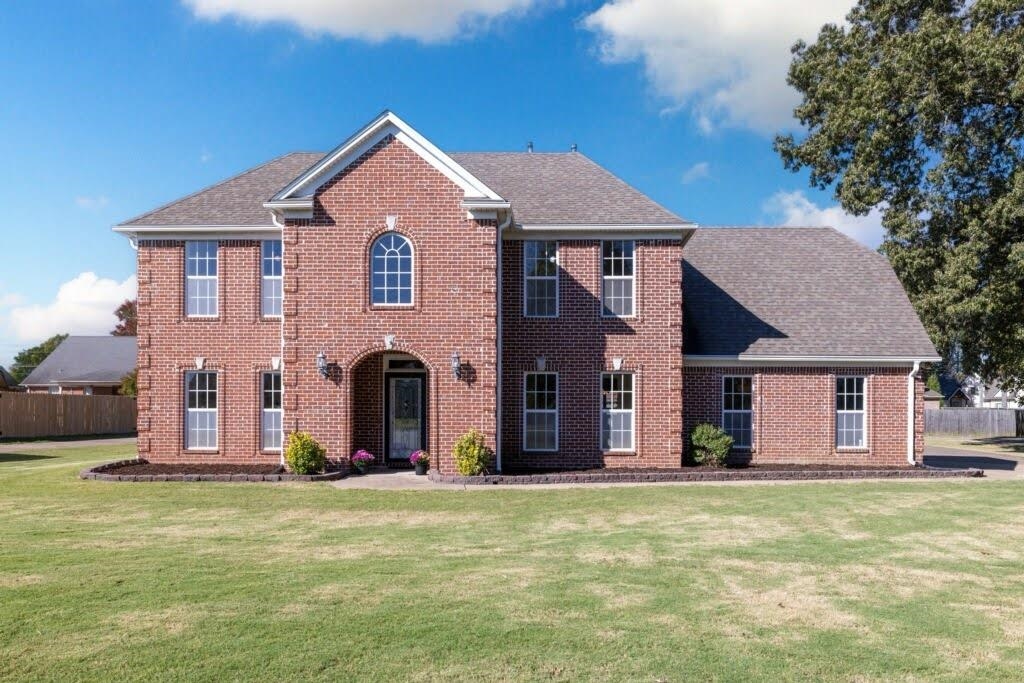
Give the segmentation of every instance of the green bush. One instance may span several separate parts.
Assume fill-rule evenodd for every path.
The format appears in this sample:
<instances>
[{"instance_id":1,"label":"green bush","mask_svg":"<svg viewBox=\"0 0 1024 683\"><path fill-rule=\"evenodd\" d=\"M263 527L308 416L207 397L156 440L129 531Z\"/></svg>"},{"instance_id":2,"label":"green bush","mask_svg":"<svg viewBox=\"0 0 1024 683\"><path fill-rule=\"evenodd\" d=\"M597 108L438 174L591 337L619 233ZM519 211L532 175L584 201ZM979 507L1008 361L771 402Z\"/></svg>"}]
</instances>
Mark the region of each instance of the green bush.
<instances>
[{"instance_id":1,"label":"green bush","mask_svg":"<svg viewBox=\"0 0 1024 683\"><path fill-rule=\"evenodd\" d=\"M693 447L693 459L698 464L705 464L713 466L723 466L725 463L733 444L733 438L720 427L707 423L696 425L691 434L691 443Z\"/></svg>"},{"instance_id":2,"label":"green bush","mask_svg":"<svg viewBox=\"0 0 1024 683\"><path fill-rule=\"evenodd\" d=\"M289 437L285 453L285 460L290 470L297 474L313 474L322 472L324 468L326 452L322 445L307 432L292 432Z\"/></svg>"},{"instance_id":3,"label":"green bush","mask_svg":"<svg viewBox=\"0 0 1024 683\"><path fill-rule=\"evenodd\" d=\"M484 472L492 459L493 451L486 446L484 435L475 429L472 429L457 440L453 448L453 456L455 460L457 470L460 475L467 476L477 475Z\"/></svg>"}]
</instances>

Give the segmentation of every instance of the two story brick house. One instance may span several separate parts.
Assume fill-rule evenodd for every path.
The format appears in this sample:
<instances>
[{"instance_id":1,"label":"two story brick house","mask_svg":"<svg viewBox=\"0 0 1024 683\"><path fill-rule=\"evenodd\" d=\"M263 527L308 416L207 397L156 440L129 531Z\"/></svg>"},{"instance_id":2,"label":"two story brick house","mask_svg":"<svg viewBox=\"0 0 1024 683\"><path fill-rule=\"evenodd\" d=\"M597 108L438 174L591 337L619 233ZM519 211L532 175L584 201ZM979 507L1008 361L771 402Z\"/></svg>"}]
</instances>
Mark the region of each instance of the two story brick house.
<instances>
[{"instance_id":1,"label":"two story brick house","mask_svg":"<svg viewBox=\"0 0 1024 683\"><path fill-rule=\"evenodd\" d=\"M444 153L391 112L385 112L329 153L291 153L114 227L138 249L138 455L154 462L277 462L289 431L311 432L341 466L360 447L399 467L415 449L428 449L440 471L452 471L451 446L471 427L483 432L495 451L494 469L625 467L678 467L685 457L687 434L699 421L720 424L735 437L736 456L756 461L903 464L921 462L923 391L919 365L939 358L885 258L828 228L700 228L665 209L579 153Z\"/></svg>"}]
</instances>

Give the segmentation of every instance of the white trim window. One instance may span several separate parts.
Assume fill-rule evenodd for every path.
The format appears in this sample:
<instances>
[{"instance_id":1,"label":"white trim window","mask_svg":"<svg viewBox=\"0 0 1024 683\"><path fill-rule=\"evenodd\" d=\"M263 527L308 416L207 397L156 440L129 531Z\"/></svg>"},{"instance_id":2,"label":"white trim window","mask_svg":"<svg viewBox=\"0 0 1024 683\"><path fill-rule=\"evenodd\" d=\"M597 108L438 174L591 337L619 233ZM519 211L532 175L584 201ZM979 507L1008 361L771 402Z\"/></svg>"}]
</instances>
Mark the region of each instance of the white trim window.
<instances>
[{"instance_id":1,"label":"white trim window","mask_svg":"<svg viewBox=\"0 0 1024 683\"><path fill-rule=\"evenodd\" d=\"M282 240L263 240L261 248L261 316L270 318L282 316L283 287L282 258Z\"/></svg>"},{"instance_id":2,"label":"white trim window","mask_svg":"<svg viewBox=\"0 0 1024 683\"><path fill-rule=\"evenodd\" d=\"M836 377L836 444L838 448L847 448L860 449L866 447L866 412L865 377L861 376Z\"/></svg>"},{"instance_id":3,"label":"white trim window","mask_svg":"<svg viewBox=\"0 0 1024 683\"><path fill-rule=\"evenodd\" d=\"M62 387L59 385L48 385L48 394L54 395L58 395L62 393Z\"/></svg>"},{"instance_id":4,"label":"white trim window","mask_svg":"<svg viewBox=\"0 0 1024 683\"><path fill-rule=\"evenodd\" d=\"M282 388L280 372L264 372L262 376L262 404L261 427L261 444L263 450L273 451L280 450L282 446Z\"/></svg>"},{"instance_id":5,"label":"white trim window","mask_svg":"<svg viewBox=\"0 0 1024 683\"><path fill-rule=\"evenodd\" d=\"M634 451L635 414L634 373L616 372L602 374L601 401L601 447L603 451L610 452L620 451L629 452Z\"/></svg>"},{"instance_id":6,"label":"white trim window","mask_svg":"<svg viewBox=\"0 0 1024 683\"><path fill-rule=\"evenodd\" d=\"M376 239L371 250L371 300L373 305L385 306L408 305L413 304L413 250L410 241L399 233L387 232Z\"/></svg>"},{"instance_id":7,"label":"white trim window","mask_svg":"<svg viewBox=\"0 0 1024 683\"><path fill-rule=\"evenodd\" d=\"M725 376L722 383L722 429L733 438L733 447L739 449L752 449L753 401L752 380L751 376Z\"/></svg>"},{"instance_id":8,"label":"white trim window","mask_svg":"<svg viewBox=\"0 0 1024 683\"><path fill-rule=\"evenodd\" d=\"M218 241L186 241L186 316L191 317L216 317L218 313Z\"/></svg>"},{"instance_id":9,"label":"white trim window","mask_svg":"<svg viewBox=\"0 0 1024 683\"><path fill-rule=\"evenodd\" d=\"M602 242L602 317L631 317L635 315L635 242L628 240L608 240Z\"/></svg>"},{"instance_id":10,"label":"white trim window","mask_svg":"<svg viewBox=\"0 0 1024 683\"><path fill-rule=\"evenodd\" d=\"M186 449L195 450L213 450L217 448L218 424L217 396L218 390L217 373L208 371L186 372Z\"/></svg>"},{"instance_id":11,"label":"white trim window","mask_svg":"<svg viewBox=\"0 0 1024 683\"><path fill-rule=\"evenodd\" d=\"M558 451L558 374L548 372L530 372L525 374L524 383L523 443L525 451Z\"/></svg>"},{"instance_id":12,"label":"white trim window","mask_svg":"<svg viewBox=\"0 0 1024 683\"><path fill-rule=\"evenodd\" d=\"M531 240L523 242L524 308L524 317L557 317L559 313L558 241L539 241Z\"/></svg>"}]
</instances>

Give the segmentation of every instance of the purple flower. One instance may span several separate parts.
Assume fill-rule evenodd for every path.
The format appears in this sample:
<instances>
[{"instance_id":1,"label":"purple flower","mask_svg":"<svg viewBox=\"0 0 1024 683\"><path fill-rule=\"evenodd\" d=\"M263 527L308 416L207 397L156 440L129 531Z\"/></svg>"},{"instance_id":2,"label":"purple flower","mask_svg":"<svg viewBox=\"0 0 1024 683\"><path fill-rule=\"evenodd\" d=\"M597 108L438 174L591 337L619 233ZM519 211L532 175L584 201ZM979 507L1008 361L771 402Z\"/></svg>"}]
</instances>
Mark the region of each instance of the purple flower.
<instances>
[{"instance_id":1,"label":"purple flower","mask_svg":"<svg viewBox=\"0 0 1024 683\"><path fill-rule=\"evenodd\" d=\"M364 449L360 449L353 454L350 459L353 464L367 464L371 463L375 460L375 456Z\"/></svg>"},{"instance_id":2,"label":"purple flower","mask_svg":"<svg viewBox=\"0 0 1024 683\"><path fill-rule=\"evenodd\" d=\"M412 453L410 457L410 462L415 465L420 463L429 464L429 453L425 451L421 450L417 450Z\"/></svg>"}]
</instances>

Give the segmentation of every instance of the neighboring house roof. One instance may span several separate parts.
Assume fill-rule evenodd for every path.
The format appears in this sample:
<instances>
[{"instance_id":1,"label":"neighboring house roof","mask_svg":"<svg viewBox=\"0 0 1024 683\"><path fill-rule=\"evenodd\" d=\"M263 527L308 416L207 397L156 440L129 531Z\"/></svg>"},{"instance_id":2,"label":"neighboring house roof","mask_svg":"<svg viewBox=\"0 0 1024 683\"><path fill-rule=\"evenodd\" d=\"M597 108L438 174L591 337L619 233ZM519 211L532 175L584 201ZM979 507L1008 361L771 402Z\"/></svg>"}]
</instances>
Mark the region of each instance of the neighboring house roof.
<instances>
[{"instance_id":1,"label":"neighboring house roof","mask_svg":"<svg viewBox=\"0 0 1024 683\"><path fill-rule=\"evenodd\" d=\"M580 153L456 153L449 156L510 202L517 223L531 225L636 225L683 226L688 222L664 208ZM219 183L120 224L118 228L163 226L250 227L272 227L271 213L263 204L325 157L320 153L296 152L279 157Z\"/></svg>"},{"instance_id":2,"label":"neighboring house roof","mask_svg":"<svg viewBox=\"0 0 1024 683\"><path fill-rule=\"evenodd\" d=\"M0 366L0 390L16 390L19 386L19 382L2 366Z\"/></svg>"},{"instance_id":3,"label":"neighboring house roof","mask_svg":"<svg viewBox=\"0 0 1024 683\"><path fill-rule=\"evenodd\" d=\"M941 400L944 398L942 394L938 392L931 389L926 389L924 393L924 398L927 400Z\"/></svg>"},{"instance_id":4,"label":"neighboring house roof","mask_svg":"<svg viewBox=\"0 0 1024 683\"><path fill-rule=\"evenodd\" d=\"M939 360L938 355L887 258L831 228L777 228L699 228L684 249L684 342L686 354L748 358L797 357Z\"/></svg>"},{"instance_id":5,"label":"neighboring house roof","mask_svg":"<svg viewBox=\"0 0 1024 683\"><path fill-rule=\"evenodd\" d=\"M271 214L263 205L275 193L322 158L323 153L293 152L273 159L223 181L124 222L122 226L199 226L272 227Z\"/></svg>"},{"instance_id":6,"label":"neighboring house roof","mask_svg":"<svg viewBox=\"0 0 1024 683\"><path fill-rule=\"evenodd\" d=\"M27 386L82 384L119 384L122 378L136 367L137 355L136 338L123 336L69 336L38 366L22 382Z\"/></svg>"},{"instance_id":7,"label":"neighboring house roof","mask_svg":"<svg viewBox=\"0 0 1024 683\"><path fill-rule=\"evenodd\" d=\"M455 161L511 202L515 221L524 225L681 225L688 222L661 206L579 152L553 153L505 152L465 152L449 154Z\"/></svg>"}]
</instances>

